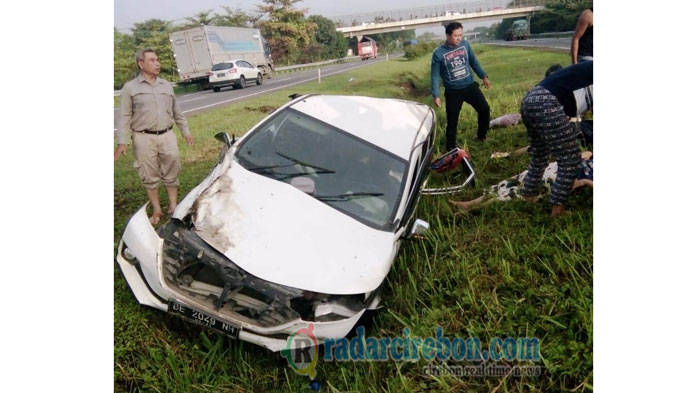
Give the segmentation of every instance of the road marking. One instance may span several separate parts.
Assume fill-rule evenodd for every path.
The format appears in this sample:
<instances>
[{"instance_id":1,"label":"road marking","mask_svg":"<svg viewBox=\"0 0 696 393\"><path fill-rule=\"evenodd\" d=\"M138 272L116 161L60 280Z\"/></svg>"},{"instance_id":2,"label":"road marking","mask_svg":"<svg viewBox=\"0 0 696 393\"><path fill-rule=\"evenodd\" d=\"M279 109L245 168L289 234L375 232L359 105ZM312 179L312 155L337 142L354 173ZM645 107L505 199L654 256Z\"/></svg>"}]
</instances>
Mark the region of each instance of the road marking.
<instances>
[{"instance_id":1,"label":"road marking","mask_svg":"<svg viewBox=\"0 0 696 393\"><path fill-rule=\"evenodd\" d=\"M228 103L238 100L277 90L318 79L319 78L315 76L310 78L295 82L285 85L242 96L219 102L184 111L183 110L183 114L203 109L210 107ZM366 64L360 64L360 65L331 73L326 74L325 77L333 75L351 70L370 65L377 63L375 62L371 62ZM380 60L377 62L381 62L385 60Z\"/></svg>"},{"instance_id":2,"label":"road marking","mask_svg":"<svg viewBox=\"0 0 696 393\"><path fill-rule=\"evenodd\" d=\"M177 99L177 102L180 103L184 103L200 99L207 98L207 96L201 96L203 97L199 97L187 100L181 100L181 101ZM207 91L206 91L205 93L211 93Z\"/></svg>"},{"instance_id":3,"label":"road marking","mask_svg":"<svg viewBox=\"0 0 696 393\"><path fill-rule=\"evenodd\" d=\"M281 86L246 95L215 103L199 107L184 111L182 113L187 113L199 110L218 105L229 103L240 99L254 96L288 87L318 79L317 76L306 79ZM341 70L325 74L324 77L331 76L351 70L385 61L383 58L375 62L370 62ZM273 82L279 82L291 79L293 77L288 77L272 81ZM202 92L193 93L185 95L186 96L208 93L210 91L204 91ZM205 96L185 101L177 101L180 103L196 100L200 98L205 98ZM117 111L121 108L114 108L114 111ZM340 67L337 64L334 68ZM396 58L401 56L397 56Z\"/></svg>"},{"instance_id":4,"label":"road marking","mask_svg":"<svg viewBox=\"0 0 696 393\"><path fill-rule=\"evenodd\" d=\"M286 77L288 78L276 79L272 80L268 82L265 83L269 84L272 83L281 82L286 80L293 79L290 77Z\"/></svg>"}]
</instances>

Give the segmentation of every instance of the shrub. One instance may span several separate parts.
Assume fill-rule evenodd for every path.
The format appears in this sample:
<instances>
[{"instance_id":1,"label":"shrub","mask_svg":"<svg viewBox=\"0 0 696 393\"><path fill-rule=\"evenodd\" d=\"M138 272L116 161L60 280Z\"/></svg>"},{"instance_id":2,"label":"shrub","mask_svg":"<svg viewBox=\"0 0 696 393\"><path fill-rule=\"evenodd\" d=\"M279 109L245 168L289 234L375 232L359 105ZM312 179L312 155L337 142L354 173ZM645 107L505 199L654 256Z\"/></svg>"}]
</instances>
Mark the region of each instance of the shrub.
<instances>
[{"instance_id":1,"label":"shrub","mask_svg":"<svg viewBox=\"0 0 696 393\"><path fill-rule=\"evenodd\" d=\"M427 54L431 54L438 45L438 43L433 41L429 41L425 42L419 42L418 44L409 46L405 49L405 57L409 60L414 60L418 58Z\"/></svg>"}]
</instances>

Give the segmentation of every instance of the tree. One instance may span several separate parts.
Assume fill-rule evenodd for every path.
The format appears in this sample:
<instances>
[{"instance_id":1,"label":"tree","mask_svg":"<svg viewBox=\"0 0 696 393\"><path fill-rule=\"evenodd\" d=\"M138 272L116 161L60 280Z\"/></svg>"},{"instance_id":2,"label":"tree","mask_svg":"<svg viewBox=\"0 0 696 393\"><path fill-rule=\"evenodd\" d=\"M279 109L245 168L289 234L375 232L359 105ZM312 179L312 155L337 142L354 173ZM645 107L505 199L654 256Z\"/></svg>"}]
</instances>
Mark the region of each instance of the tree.
<instances>
[{"instance_id":1,"label":"tree","mask_svg":"<svg viewBox=\"0 0 696 393\"><path fill-rule=\"evenodd\" d=\"M592 7L592 0L551 0L546 3L546 10L532 15L530 22L530 34L536 34L550 32L556 32L573 31L577 22L579 16L583 10ZM507 30L512 26L513 21L519 18L513 18L511 19L504 19L497 27L495 31L495 35L497 39L503 39ZM514 2L508 4L510 7Z\"/></svg>"},{"instance_id":2,"label":"tree","mask_svg":"<svg viewBox=\"0 0 696 393\"><path fill-rule=\"evenodd\" d=\"M440 36L439 36L432 32L426 32L416 38L419 42L422 41L436 41L444 39Z\"/></svg>"},{"instance_id":3,"label":"tree","mask_svg":"<svg viewBox=\"0 0 696 393\"><path fill-rule=\"evenodd\" d=\"M119 89L128 81L134 77L138 73L138 68L135 62L135 42L133 36L121 33L114 27L114 88Z\"/></svg>"},{"instance_id":4,"label":"tree","mask_svg":"<svg viewBox=\"0 0 696 393\"><path fill-rule=\"evenodd\" d=\"M306 9L294 9L293 5L302 0L262 0L263 4L257 6L258 12L268 15L268 19L259 22L262 33L265 38L270 49L275 62L288 64L301 54L302 50L306 49L311 42L317 27L316 24L305 19Z\"/></svg>"},{"instance_id":5,"label":"tree","mask_svg":"<svg viewBox=\"0 0 696 393\"><path fill-rule=\"evenodd\" d=\"M592 7L592 0L553 0L546 3L546 11L534 15L531 20L531 33L534 34L546 32L574 31L579 15L586 9Z\"/></svg>"},{"instance_id":6,"label":"tree","mask_svg":"<svg viewBox=\"0 0 696 393\"><path fill-rule=\"evenodd\" d=\"M170 81L177 81L179 78L175 61L171 45L169 39L169 34L171 30L170 22L165 21L158 19L151 19L141 23L135 23L132 29L135 47L135 49L150 48L155 50L159 59L161 76Z\"/></svg>"},{"instance_id":7,"label":"tree","mask_svg":"<svg viewBox=\"0 0 696 393\"><path fill-rule=\"evenodd\" d=\"M215 16L211 16L213 9L209 9L209 10L196 13L193 17L188 17L184 19L190 23L186 25L188 28L193 27L197 27L203 25L212 25L215 20Z\"/></svg>"},{"instance_id":8,"label":"tree","mask_svg":"<svg viewBox=\"0 0 696 393\"><path fill-rule=\"evenodd\" d=\"M213 19L213 24L217 26L242 27L253 27L257 23L260 18L260 15L254 15L248 14L239 8L234 8L226 6L222 6L225 12L224 14L218 14L216 13Z\"/></svg>"},{"instance_id":9,"label":"tree","mask_svg":"<svg viewBox=\"0 0 696 393\"><path fill-rule=\"evenodd\" d=\"M313 42L320 46L320 58L324 60L345 57L348 49L348 41L341 33L336 31L336 26L334 22L329 19L319 15L312 15L307 20L317 25L317 29L315 33Z\"/></svg>"},{"instance_id":10,"label":"tree","mask_svg":"<svg viewBox=\"0 0 696 393\"><path fill-rule=\"evenodd\" d=\"M369 35L376 41L381 52L387 52L394 51L402 47L404 42L409 41L415 39L415 30L403 30L399 31Z\"/></svg>"}]
</instances>

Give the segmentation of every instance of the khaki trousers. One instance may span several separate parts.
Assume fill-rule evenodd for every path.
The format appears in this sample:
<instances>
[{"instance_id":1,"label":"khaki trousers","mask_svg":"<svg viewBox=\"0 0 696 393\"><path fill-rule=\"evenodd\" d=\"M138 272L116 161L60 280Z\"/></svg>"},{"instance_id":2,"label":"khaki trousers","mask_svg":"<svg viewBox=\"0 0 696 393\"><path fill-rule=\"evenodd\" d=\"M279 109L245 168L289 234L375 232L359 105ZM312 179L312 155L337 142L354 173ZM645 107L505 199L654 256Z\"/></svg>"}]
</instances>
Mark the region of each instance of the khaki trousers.
<instances>
[{"instance_id":1,"label":"khaki trousers","mask_svg":"<svg viewBox=\"0 0 696 393\"><path fill-rule=\"evenodd\" d=\"M178 175L180 170L180 159L176 136L173 130L167 132L159 135L147 134L143 132L133 132L132 136L135 159L134 166L137 170L143 186L147 189L157 189L160 180L165 187L179 187Z\"/></svg>"}]
</instances>

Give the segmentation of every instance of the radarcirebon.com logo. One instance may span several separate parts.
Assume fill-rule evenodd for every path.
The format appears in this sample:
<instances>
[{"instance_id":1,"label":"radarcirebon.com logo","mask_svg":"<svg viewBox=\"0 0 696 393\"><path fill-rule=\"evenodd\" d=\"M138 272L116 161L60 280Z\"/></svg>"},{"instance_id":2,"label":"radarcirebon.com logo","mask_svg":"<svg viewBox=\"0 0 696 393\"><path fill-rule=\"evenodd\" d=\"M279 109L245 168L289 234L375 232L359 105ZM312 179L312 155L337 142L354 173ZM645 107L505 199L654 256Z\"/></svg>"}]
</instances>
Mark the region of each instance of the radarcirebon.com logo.
<instances>
[{"instance_id":1,"label":"radarcirebon.com logo","mask_svg":"<svg viewBox=\"0 0 696 393\"><path fill-rule=\"evenodd\" d=\"M281 350L281 356L287 360L290 366L300 375L304 375L308 376L313 380L316 376L316 367L318 356L318 341L314 333L314 324L310 323L306 328L299 329L289 337L285 348Z\"/></svg>"}]
</instances>

